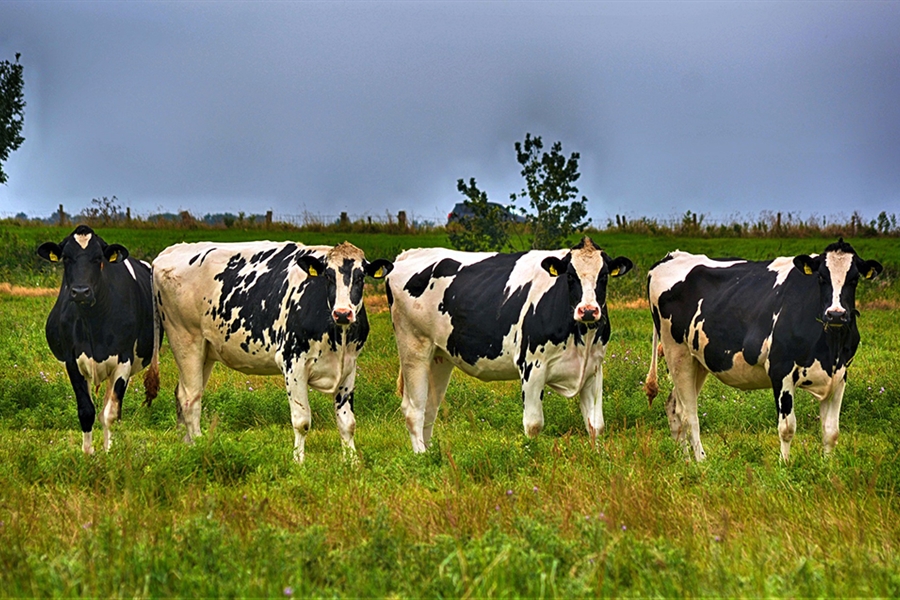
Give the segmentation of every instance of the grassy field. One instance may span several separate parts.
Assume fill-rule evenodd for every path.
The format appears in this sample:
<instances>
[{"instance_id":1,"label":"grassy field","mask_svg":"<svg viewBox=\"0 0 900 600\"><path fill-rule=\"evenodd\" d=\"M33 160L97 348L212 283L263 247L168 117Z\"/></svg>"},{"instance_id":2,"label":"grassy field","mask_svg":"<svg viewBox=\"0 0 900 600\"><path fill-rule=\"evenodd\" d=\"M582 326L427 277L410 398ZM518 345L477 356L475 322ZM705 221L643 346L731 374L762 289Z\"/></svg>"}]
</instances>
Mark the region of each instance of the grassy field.
<instances>
[{"instance_id":1,"label":"grassy field","mask_svg":"<svg viewBox=\"0 0 900 600\"><path fill-rule=\"evenodd\" d=\"M743 393L709 380L700 399L701 431L709 458L704 464L689 463L669 435L661 401L650 408L641 389L650 350L650 320L646 309L613 308L613 335L605 365L606 432L592 448L575 401L548 392L545 402L545 431L535 440L522 435L520 390L516 382L488 384L455 374L428 453L414 457L394 390L398 364L388 313L372 315L372 334L360 360L356 400L358 465L344 463L330 398L313 393L313 425L304 466L293 464L289 410L281 379L247 376L216 366L204 400L203 439L185 446L175 425L175 366L166 346L161 359L162 391L150 409L141 407L142 383L133 381L110 452L84 457L72 389L46 347L42 326L55 298L0 296L0 596L358 596L445 597L530 596L900 596L900 358L900 309L864 310L860 320L863 343L850 371L837 450L829 459L822 457L817 402L805 392L797 400L798 431L788 466L780 462L774 403L767 392ZM828 242L815 240L672 240L613 234L598 240L613 253L634 257L640 273L613 281L619 301L638 297L648 265L674 247L723 255L763 256L821 249ZM894 292L899 252L892 240L852 240L859 252L892 268L885 286L860 293L871 305ZM354 241L366 249L430 245L424 238ZM176 241L161 235L145 248Z\"/></svg>"}]
</instances>

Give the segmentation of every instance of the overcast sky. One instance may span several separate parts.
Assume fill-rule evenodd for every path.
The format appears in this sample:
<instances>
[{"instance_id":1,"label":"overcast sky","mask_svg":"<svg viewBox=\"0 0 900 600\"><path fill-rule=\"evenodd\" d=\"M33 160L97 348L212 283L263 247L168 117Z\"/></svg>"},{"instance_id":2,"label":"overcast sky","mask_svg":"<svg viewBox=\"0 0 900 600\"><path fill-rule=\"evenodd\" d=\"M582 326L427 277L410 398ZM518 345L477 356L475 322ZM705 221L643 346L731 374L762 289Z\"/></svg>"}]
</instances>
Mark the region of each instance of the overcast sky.
<instances>
[{"instance_id":1,"label":"overcast sky","mask_svg":"<svg viewBox=\"0 0 900 600\"><path fill-rule=\"evenodd\" d=\"M4 165L10 181L0 188L0 216L48 216L60 203L76 214L94 198L114 195L135 214L170 211L254 213L380 216L403 209L421 219L443 219L460 196L456 179L474 177L492 200L504 202L523 185L513 145L528 132L581 154L579 187L598 226L618 214L669 219L691 210L718 220L770 210L822 216L900 212L900 2L252 2L22 2L0 1L0 61L21 52L26 84L25 142Z\"/></svg>"}]
</instances>

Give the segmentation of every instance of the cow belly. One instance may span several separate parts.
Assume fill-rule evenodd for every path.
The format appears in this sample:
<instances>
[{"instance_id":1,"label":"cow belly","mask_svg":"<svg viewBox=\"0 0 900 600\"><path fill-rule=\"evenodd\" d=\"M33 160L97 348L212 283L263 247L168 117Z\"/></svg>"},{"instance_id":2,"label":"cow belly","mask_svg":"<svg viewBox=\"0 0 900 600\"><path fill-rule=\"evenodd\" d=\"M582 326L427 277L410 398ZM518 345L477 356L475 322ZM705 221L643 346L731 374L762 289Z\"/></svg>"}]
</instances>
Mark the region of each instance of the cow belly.
<instances>
[{"instance_id":1,"label":"cow belly","mask_svg":"<svg viewBox=\"0 0 900 600\"><path fill-rule=\"evenodd\" d=\"M467 374L483 381L492 381L517 380L521 378L520 374L514 362L509 355L502 355L496 359L480 359L473 365L465 362L458 357L452 357L444 351L444 356L448 357L455 366ZM442 356L435 356L435 360L441 360Z\"/></svg>"},{"instance_id":2,"label":"cow belly","mask_svg":"<svg viewBox=\"0 0 900 600\"><path fill-rule=\"evenodd\" d=\"M214 339L207 339L209 345L208 358L222 363L228 367L243 373L255 375L275 375L281 373L280 363L276 359L275 352L266 350L255 344L248 344L247 349L242 347L243 338L230 338L228 342L224 342L221 338L214 337Z\"/></svg>"},{"instance_id":3,"label":"cow belly","mask_svg":"<svg viewBox=\"0 0 900 600\"><path fill-rule=\"evenodd\" d=\"M753 365L748 364L741 351L733 356L733 365L730 370L717 372L712 371L714 376L727 385L743 390L767 389L772 387L771 381L765 367L761 364Z\"/></svg>"}]
</instances>

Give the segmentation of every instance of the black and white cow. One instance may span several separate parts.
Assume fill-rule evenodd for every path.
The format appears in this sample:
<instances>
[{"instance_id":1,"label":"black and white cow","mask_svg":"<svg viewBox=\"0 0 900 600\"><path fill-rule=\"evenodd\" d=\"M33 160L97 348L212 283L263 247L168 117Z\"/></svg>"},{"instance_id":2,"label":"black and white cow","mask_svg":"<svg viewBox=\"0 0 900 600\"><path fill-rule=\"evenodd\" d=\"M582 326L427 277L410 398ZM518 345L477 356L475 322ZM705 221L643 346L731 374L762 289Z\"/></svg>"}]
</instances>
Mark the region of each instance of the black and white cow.
<instances>
[{"instance_id":1,"label":"black and white cow","mask_svg":"<svg viewBox=\"0 0 900 600\"><path fill-rule=\"evenodd\" d=\"M481 380L521 380L524 409L523 424L526 435L536 436L543 427L542 397L545 385L567 397L581 394L581 411L592 440L604 429L602 410L602 363L611 331L605 298L609 277L625 274L634 265L625 257L611 259L587 237L571 250L533 251L508 254L459 252L440 248L408 250L400 255L388 280L387 290L400 361L399 393L414 452L424 452L429 444L438 409L443 400L454 366Z\"/></svg>"},{"instance_id":2,"label":"black and white cow","mask_svg":"<svg viewBox=\"0 0 900 600\"><path fill-rule=\"evenodd\" d=\"M839 431L839 414L849 366L860 340L856 322L855 293L859 278L871 279L883 271L878 261L861 259L849 244L841 240L828 246L822 255L782 257L770 261L716 260L679 251L671 252L648 272L648 291L654 327L651 365L645 386L650 402L658 394L657 369L657 345L659 339L674 386L665 406L673 436L687 444L687 435L697 461L706 458L699 436L697 397L709 372L726 384L743 390L772 388L776 405L782 458L787 461L796 425L794 402L796 389L806 389L820 401L820 415L825 453L834 449Z\"/></svg>"},{"instance_id":3,"label":"black and white cow","mask_svg":"<svg viewBox=\"0 0 900 600\"><path fill-rule=\"evenodd\" d=\"M96 393L103 381L107 382L103 410L100 417L104 432L104 449L109 450L111 439L110 425L121 416L122 401L131 377L149 365L145 378L145 404L149 404L158 392L158 371L157 354L154 350L154 321L150 267L146 263L130 258L127 250L119 244L108 244L88 226L80 225L60 243L46 242L39 247L38 254L47 261L63 263L63 278L57 300L46 322L46 338L55 357L64 364L75 394L83 437L83 452L93 454L92 431L95 418L95 409L90 390L92 382Z\"/></svg>"},{"instance_id":4,"label":"black and white cow","mask_svg":"<svg viewBox=\"0 0 900 600\"><path fill-rule=\"evenodd\" d=\"M368 335L369 327L363 303L364 275L381 278L389 272L393 264L383 259L368 263L361 250L346 242L337 246L305 246L297 243L260 241L243 243L195 243L174 245L164 250L153 262L153 277L158 309L180 374L176 392L180 422L186 426L187 442L200 435L201 396L216 361L240 372L261 375L283 375L286 384L295 436L294 458L303 462L305 441L311 422L308 387L334 396L336 418L346 453L355 458L354 432L356 424L353 407L357 358Z\"/></svg>"}]
</instances>

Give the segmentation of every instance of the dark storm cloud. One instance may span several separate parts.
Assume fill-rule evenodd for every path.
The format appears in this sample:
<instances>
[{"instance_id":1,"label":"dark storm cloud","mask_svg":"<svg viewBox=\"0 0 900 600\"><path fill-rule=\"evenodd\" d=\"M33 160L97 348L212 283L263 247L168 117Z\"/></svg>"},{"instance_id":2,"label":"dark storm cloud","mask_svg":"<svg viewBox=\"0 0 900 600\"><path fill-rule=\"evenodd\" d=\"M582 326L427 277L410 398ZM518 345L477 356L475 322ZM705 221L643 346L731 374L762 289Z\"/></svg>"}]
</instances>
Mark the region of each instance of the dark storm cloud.
<instances>
[{"instance_id":1,"label":"dark storm cloud","mask_svg":"<svg viewBox=\"0 0 900 600\"><path fill-rule=\"evenodd\" d=\"M169 210L255 212L380 215L405 209L427 219L441 217L458 198L455 179L475 177L494 200L504 201L522 186L512 145L528 131L581 153L581 192L588 196L595 222L619 213L667 217L691 210L718 216L776 210L825 215L900 211L900 5L889 3L269 3L91 3L59 4L6 2L0 5L0 60L22 51L26 80L26 142L8 161L9 184L0 190L0 213L50 214L60 202L77 212L94 197L115 195L136 213Z\"/></svg>"}]
</instances>

